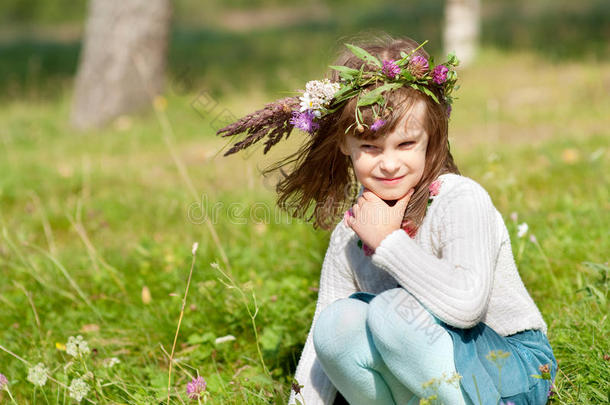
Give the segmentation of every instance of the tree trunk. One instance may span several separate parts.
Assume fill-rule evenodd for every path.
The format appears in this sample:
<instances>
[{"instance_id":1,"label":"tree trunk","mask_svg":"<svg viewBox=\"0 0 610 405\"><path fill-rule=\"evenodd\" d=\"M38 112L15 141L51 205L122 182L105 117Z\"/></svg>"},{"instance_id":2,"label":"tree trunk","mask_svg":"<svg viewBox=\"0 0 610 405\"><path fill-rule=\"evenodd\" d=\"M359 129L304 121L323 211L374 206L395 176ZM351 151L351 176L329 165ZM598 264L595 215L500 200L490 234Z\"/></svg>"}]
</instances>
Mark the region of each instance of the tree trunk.
<instances>
[{"instance_id":1,"label":"tree trunk","mask_svg":"<svg viewBox=\"0 0 610 405\"><path fill-rule=\"evenodd\" d=\"M80 129L100 127L117 116L138 110L150 104L151 97L161 92L163 88L171 13L171 0L91 0L85 34L76 81L71 116L72 125Z\"/></svg>"},{"instance_id":2,"label":"tree trunk","mask_svg":"<svg viewBox=\"0 0 610 405\"><path fill-rule=\"evenodd\" d=\"M446 53L455 52L459 60L461 66L466 66L470 64L476 53L478 42L480 22L480 0L447 0L445 11L444 44Z\"/></svg>"}]
</instances>

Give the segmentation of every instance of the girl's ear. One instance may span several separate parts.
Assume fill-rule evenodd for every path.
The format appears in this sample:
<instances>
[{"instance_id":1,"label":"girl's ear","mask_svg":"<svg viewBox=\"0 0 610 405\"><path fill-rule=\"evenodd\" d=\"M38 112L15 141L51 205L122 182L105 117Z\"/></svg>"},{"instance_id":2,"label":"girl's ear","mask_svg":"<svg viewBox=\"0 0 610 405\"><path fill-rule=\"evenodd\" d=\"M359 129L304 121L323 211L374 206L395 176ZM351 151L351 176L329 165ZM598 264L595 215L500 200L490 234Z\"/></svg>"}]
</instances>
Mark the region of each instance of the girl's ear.
<instances>
[{"instance_id":1,"label":"girl's ear","mask_svg":"<svg viewBox=\"0 0 610 405\"><path fill-rule=\"evenodd\" d=\"M342 137L339 142L339 148L342 153L347 156L350 156L349 149L347 145L347 137Z\"/></svg>"}]
</instances>

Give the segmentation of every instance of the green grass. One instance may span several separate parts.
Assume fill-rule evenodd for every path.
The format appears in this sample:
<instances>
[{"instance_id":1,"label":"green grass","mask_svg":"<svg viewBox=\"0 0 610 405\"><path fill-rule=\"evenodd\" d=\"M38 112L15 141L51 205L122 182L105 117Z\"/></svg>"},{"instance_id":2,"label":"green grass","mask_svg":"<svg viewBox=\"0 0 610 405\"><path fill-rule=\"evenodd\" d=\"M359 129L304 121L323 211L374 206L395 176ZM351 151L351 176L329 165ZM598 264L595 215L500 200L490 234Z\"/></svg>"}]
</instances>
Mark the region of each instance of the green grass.
<instances>
[{"instance_id":1,"label":"green grass","mask_svg":"<svg viewBox=\"0 0 610 405\"><path fill-rule=\"evenodd\" d=\"M170 352L189 270L192 242L200 242L175 356L181 367L174 367L175 404L185 399L184 386L196 372L206 378L212 403L285 403L294 369L313 316L319 272L329 235L274 209L271 183L260 178L257 169L292 151L303 138L299 133L264 157L258 149L247 159L243 156L221 157L225 140L214 138L215 117L225 108L237 117L277 97L277 93L257 92L255 86L217 98L215 110L202 114L191 107L200 87L178 91L170 86L166 112L174 134L165 133L153 113L126 117L106 129L83 134L68 128L70 87L49 100L5 100L0 111L0 288L0 344L33 365L42 360L60 382L69 382L62 367L68 357L56 344L65 344L69 336L82 334L97 351L88 364L108 383L103 392L116 403L156 403L166 397L168 360L161 347ZM608 219L608 121L609 99L601 83L608 83L608 62L551 64L542 56L484 49L477 64L461 73L462 83L451 124L451 146L462 173L482 183L503 215L512 237L515 256L523 248L519 263L520 275L549 325L549 337L560 367L556 383L560 404L597 404L608 400L610 364L603 356L610 354L607 323L608 303ZM28 365L0 350L0 371L9 378L11 391L19 403L34 403L32 386L26 379ZM253 293L259 310L255 319L260 346L270 377L263 372L250 316L238 291L221 284L222 275L211 263L230 273L254 310ZM188 218L189 207L205 198L221 246L213 241L209 227ZM516 236L516 224L509 219L510 212L518 212L519 222L527 222L541 247ZM51 404L65 392L56 383L48 382L46 394ZM266 204L272 220L256 225L256 205ZM181 175L167 145L168 136L188 176ZM300 88L309 77L287 78L286 89ZM101 366L102 360L117 356L122 362L108 371ZM214 338L232 334L236 340L215 345ZM141 300L144 286L151 292L151 302ZM36 401L46 403L39 389ZM224 263L221 247L231 267Z\"/></svg>"}]
</instances>

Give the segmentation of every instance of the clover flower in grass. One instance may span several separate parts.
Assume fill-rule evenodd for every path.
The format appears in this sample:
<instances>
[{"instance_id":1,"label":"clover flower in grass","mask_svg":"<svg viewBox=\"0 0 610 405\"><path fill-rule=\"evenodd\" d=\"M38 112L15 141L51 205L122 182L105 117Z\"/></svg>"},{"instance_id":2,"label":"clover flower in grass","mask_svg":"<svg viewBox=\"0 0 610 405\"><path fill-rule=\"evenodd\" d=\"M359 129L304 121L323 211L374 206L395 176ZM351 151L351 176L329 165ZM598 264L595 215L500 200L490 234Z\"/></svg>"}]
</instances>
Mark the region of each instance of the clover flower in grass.
<instances>
[{"instance_id":1,"label":"clover flower in grass","mask_svg":"<svg viewBox=\"0 0 610 405\"><path fill-rule=\"evenodd\" d=\"M518 232L517 236L520 238L522 238L527 234L528 230L528 224L524 222L518 225Z\"/></svg>"},{"instance_id":2,"label":"clover flower in grass","mask_svg":"<svg viewBox=\"0 0 610 405\"><path fill-rule=\"evenodd\" d=\"M69 391L69 396L75 400L80 403L83 398L87 395L90 389L89 385L82 379L78 378L72 379L72 381L68 389Z\"/></svg>"},{"instance_id":3,"label":"clover flower in grass","mask_svg":"<svg viewBox=\"0 0 610 405\"><path fill-rule=\"evenodd\" d=\"M29 368L28 373L27 380L33 384L41 387L45 385L48 378L49 369L42 363L39 363L33 367Z\"/></svg>"},{"instance_id":4,"label":"clover flower in grass","mask_svg":"<svg viewBox=\"0 0 610 405\"><path fill-rule=\"evenodd\" d=\"M81 335L75 336L77 337L70 336L66 345L66 352L70 355L74 357L81 355L85 355L90 353L90 350L88 344Z\"/></svg>"},{"instance_id":5,"label":"clover flower in grass","mask_svg":"<svg viewBox=\"0 0 610 405\"><path fill-rule=\"evenodd\" d=\"M8 384L8 380L6 376L0 373L0 391L2 391Z\"/></svg>"},{"instance_id":6,"label":"clover flower in grass","mask_svg":"<svg viewBox=\"0 0 610 405\"><path fill-rule=\"evenodd\" d=\"M384 60L382 66L382 73L387 77L391 79L393 79L400 74L401 70L401 68L397 65L395 61L391 60Z\"/></svg>"},{"instance_id":7,"label":"clover flower in grass","mask_svg":"<svg viewBox=\"0 0 610 405\"><path fill-rule=\"evenodd\" d=\"M186 391L189 398L193 400L201 398L206 388L207 384L204 378L200 376L194 378L191 382L187 383Z\"/></svg>"}]
</instances>

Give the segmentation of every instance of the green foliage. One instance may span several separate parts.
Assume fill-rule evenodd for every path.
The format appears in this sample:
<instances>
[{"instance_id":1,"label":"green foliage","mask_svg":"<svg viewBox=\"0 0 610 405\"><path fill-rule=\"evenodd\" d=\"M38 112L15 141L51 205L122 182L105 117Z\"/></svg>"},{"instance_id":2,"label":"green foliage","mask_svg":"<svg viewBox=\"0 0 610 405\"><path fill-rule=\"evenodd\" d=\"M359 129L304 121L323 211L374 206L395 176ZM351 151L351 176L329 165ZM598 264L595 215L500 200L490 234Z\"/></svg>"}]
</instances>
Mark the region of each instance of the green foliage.
<instances>
[{"instance_id":1,"label":"green foliage","mask_svg":"<svg viewBox=\"0 0 610 405\"><path fill-rule=\"evenodd\" d=\"M185 399L185 385L196 372L206 379L212 403L285 403L295 369L315 309L316 289L328 234L285 216L258 224L251 220L255 202L274 208L273 187L259 179L256 169L268 163L258 150L249 158L215 156L225 141L214 138L216 113L225 108L238 117L278 95L274 92L233 93L229 88L211 113L196 109L202 83L175 79L168 84L166 115L175 132L174 145L199 197L192 195L170 156L161 127L152 113L123 117L105 129L80 135L67 126L70 87L47 99L4 99L0 115L0 254L0 325L0 344L32 364L43 362L52 368L54 378L67 385L73 376L60 367L68 357L56 344L65 344L70 336L82 334L95 352L85 365L108 373L100 377L116 382L102 391L122 403L158 403L166 395L168 362L164 351L171 348L190 263L192 242L199 241L200 247L176 351L173 400ZM602 403L607 401L610 347L607 330L608 274L608 178L602 174L610 172L605 119L610 103L599 79L608 72L608 63L551 64L542 56L483 49L479 62L460 73L463 85L450 122L451 149L462 173L482 183L507 224L522 277L549 326L549 339L559 363L555 404ZM226 76L204 76L214 84L227 83L227 75L246 82L253 77L273 77L288 59L270 62L278 33L257 33L254 40L228 34L218 37L211 31L202 37L213 48L193 53L193 67L227 68ZM189 207L204 194L207 198L206 209L231 266L231 273L253 310L252 293L257 303L256 330L241 295L223 285L211 263L223 263L223 256L205 224L188 218ZM9 378L11 391L19 404L33 402L25 364L0 349L0 371ZM328 61L315 51L303 67L282 85L284 90L299 87ZM508 217L514 210L537 238L537 244L516 236L517 224ZM196 35L178 41L180 62L172 60L173 68L187 65L184 52L195 49ZM330 32L276 51L281 55L324 42ZM253 63L230 61L251 46L255 49ZM105 360L116 356L122 362L109 369L102 368ZM285 142L291 151L304 139L296 136ZM230 203L240 203L241 214L230 214ZM266 374L259 358L256 334L263 359L271 377ZM216 344L216 338L233 335L237 339ZM215 64L201 59L212 54L220 55ZM51 403L62 388L46 392ZM143 300L144 286L150 291L150 301ZM235 50L220 50L235 41ZM36 401L46 403L39 389ZM307 36L290 31L295 39Z\"/></svg>"}]
</instances>

